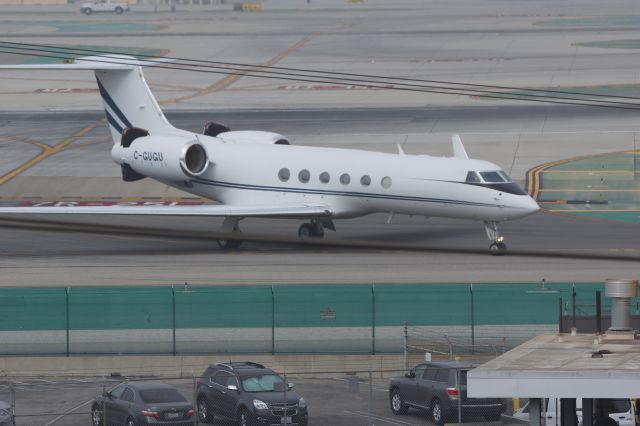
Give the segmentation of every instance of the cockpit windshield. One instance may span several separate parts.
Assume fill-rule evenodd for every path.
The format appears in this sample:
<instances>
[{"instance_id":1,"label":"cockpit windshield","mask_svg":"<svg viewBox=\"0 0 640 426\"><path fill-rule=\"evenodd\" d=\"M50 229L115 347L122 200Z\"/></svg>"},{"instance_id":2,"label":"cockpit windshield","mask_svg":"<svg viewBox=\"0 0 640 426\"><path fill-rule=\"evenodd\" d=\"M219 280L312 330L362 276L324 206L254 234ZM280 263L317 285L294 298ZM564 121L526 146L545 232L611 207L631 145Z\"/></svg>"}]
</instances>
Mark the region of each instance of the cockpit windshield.
<instances>
[{"instance_id":1,"label":"cockpit windshield","mask_svg":"<svg viewBox=\"0 0 640 426\"><path fill-rule=\"evenodd\" d=\"M466 178L466 183L481 183L483 182L491 184L494 183L509 183L513 182L511 178L502 170L496 171L485 171L481 172L469 171Z\"/></svg>"}]
</instances>

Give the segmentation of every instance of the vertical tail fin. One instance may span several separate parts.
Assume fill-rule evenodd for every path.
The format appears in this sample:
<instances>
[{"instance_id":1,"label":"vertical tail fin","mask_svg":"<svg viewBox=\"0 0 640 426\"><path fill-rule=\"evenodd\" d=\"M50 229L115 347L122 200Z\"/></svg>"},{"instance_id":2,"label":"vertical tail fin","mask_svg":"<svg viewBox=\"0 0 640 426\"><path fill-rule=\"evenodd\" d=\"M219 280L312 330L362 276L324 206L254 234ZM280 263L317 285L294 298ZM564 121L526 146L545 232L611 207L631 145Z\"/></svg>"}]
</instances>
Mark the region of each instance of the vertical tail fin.
<instances>
[{"instance_id":1,"label":"vertical tail fin","mask_svg":"<svg viewBox=\"0 0 640 426\"><path fill-rule=\"evenodd\" d=\"M146 129L151 135L181 132L168 122L145 81L141 66L145 64L130 56L119 55L80 57L74 63L64 64L18 65L1 65L0 69L36 69L59 70L93 70L95 75L114 143L120 143L121 135L124 128L136 127Z\"/></svg>"}]
</instances>

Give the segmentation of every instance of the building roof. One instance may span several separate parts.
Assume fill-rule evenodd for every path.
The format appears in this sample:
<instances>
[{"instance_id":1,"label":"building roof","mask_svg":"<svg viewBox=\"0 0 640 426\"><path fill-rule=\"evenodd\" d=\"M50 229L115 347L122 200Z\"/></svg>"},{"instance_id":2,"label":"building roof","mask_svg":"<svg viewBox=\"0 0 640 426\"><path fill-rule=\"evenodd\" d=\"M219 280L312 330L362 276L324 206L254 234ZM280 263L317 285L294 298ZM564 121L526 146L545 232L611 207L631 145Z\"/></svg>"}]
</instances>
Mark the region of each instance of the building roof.
<instances>
[{"instance_id":1,"label":"building roof","mask_svg":"<svg viewBox=\"0 0 640 426\"><path fill-rule=\"evenodd\" d=\"M468 391L470 397L584 398L627 398L640 396L640 340L598 341L594 334L563 335L547 334L535 337L501 356L473 370L468 373Z\"/></svg>"}]
</instances>

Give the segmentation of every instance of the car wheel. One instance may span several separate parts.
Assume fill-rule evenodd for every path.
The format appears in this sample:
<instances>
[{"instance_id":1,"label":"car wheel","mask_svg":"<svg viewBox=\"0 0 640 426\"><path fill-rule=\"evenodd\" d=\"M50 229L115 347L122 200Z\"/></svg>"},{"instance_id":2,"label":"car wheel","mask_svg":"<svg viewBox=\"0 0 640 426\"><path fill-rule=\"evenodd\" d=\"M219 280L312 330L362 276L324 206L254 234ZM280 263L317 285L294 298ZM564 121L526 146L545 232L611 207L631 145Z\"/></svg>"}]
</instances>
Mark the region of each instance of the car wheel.
<instances>
[{"instance_id":1,"label":"car wheel","mask_svg":"<svg viewBox=\"0 0 640 426\"><path fill-rule=\"evenodd\" d=\"M130 417L127 419L126 426L136 426L136 424L133 418Z\"/></svg>"},{"instance_id":2,"label":"car wheel","mask_svg":"<svg viewBox=\"0 0 640 426\"><path fill-rule=\"evenodd\" d=\"M406 414L408 407L404 402L398 390L394 389L391 394L390 401L391 409L393 413L397 415L401 415Z\"/></svg>"},{"instance_id":3,"label":"car wheel","mask_svg":"<svg viewBox=\"0 0 640 426\"><path fill-rule=\"evenodd\" d=\"M254 426L255 424L253 417L249 411L245 408L243 408L240 410L238 422L240 426Z\"/></svg>"},{"instance_id":4,"label":"car wheel","mask_svg":"<svg viewBox=\"0 0 640 426\"><path fill-rule=\"evenodd\" d=\"M123 13L123 9L120 7L116 7L115 12L115 13L119 15Z\"/></svg>"},{"instance_id":5,"label":"car wheel","mask_svg":"<svg viewBox=\"0 0 640 426\"><path fill-rule=\"evenodd\" d=\"M92 425L95 426L103 426L102 415L102 411L100 407L96 405L92 407L91 413Z\"/></svg>"},{"instance_id":6,"label":"car wheel","mask_svg":"<svg viewBox=\"0 0 640 426\"><path fill-rule=\"evenodd\" d=\"M213 414L210 409L208 402L204 396L200 396L197 401L197 406L198 418L200 423L212 423L214 418Z\"/></svg>"},{"instance_id":7,"label":"car wheel","mask_svg":"<svg viewBox=\"0 0 640 426\"><path fill-rule=\"evenodd\" d=\"M85 7L84 12L87 15L91 15L92 13L92 9L88 8L86 8Z\"/></svg>"},{"instance_id":8,"label":"car wheel","mask_svg":"<svg viewBox=\"0 0 640 426\"><path fill-rule=\"evenodd\" d=\"M431 404L431 415L433 420L435 424L439 425L443 425L444 423L444 417L441 404L439 400L438 399L434 399Z\"/></svg>"}]
</instances>

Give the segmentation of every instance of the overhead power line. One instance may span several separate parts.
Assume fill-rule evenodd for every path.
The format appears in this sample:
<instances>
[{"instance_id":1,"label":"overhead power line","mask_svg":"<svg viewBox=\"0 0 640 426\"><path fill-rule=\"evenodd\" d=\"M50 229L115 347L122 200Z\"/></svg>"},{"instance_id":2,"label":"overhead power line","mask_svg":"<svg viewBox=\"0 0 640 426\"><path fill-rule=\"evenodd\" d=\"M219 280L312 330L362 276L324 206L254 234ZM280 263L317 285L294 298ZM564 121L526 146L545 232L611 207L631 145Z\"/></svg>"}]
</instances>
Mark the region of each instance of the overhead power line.
<instances>
[{"instance_id":1,"label":"overhead power line","mask_svg":"<svg viewBox=\"0 0 640 426\"><path fill-rule=\"evenodd\" d=\"M310 83L316 83L353 86L358 87L390 90L472 96L506 100L517 100L555 104L601 107L623 109L640 109L640 102L639 98L628 96L609 96L603 94L527 88L508 86L497 86L395 77L366 74L356 74L270 66L211 61L172 57L158 57L150 55L135 55L143 60L145 67L228 75L244 75L259 78L283 80ZM100 55L105 57L104 62L96 58L96 62L113 63L127 63L123 59L115 55L122 55L127 53L108 50L73 48L39 44L0 42L0 52L20 55L67 60L75 59L79 56Z\"/></svg>"}]
</instances>

